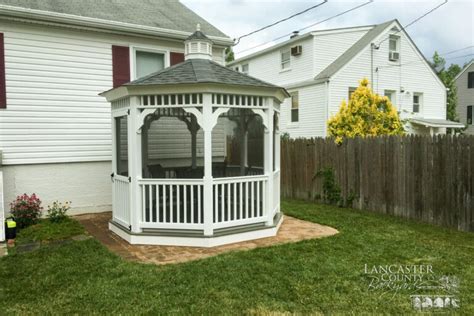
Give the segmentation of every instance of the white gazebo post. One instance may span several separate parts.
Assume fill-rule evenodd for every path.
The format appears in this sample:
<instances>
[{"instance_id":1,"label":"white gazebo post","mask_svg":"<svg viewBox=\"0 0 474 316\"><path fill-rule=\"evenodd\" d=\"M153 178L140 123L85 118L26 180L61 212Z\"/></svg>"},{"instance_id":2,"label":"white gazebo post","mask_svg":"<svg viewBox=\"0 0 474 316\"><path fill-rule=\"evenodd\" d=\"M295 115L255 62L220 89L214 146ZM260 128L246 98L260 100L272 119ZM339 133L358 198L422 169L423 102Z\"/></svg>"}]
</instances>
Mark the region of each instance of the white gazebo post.
<instances>
[{"instance_id":1,"label":"white gazebo post","mask_svg":"<svg viewBox=\"0 0 474 316\"><path fill-rule=\"evenodd\" d=\"M204 176L203 180L204 186L204 235L209 236L213 235L213 188L212 165L212 131L214 126L213 119L211 95L207 93L203 95L203 112L202 110L203 122L202 126L204 133Z\"/></svg>"},{"instance_id":2,"label":"white gazebo post","mask_svg":"<svg viewBox=\"0 0 474 316\"><path fill-rule=\"evenodd\" d=\"M130 96L130 109L128 135L129 139L128 154L129 170L130 188L130 203L131 207L130 211L131 217L131 230L133 233L137 233L141 232L140 223L142 216L141 212L142 206L140 187L138 184L138 180L142 178L142 144L141 127L144 127L144 122L141 121L141 112L138 108L139 102L139 97L135 96Z\"/></svg>"},{"instance_id":3,"label":"white gazebo post","mask_svg":"<svg viewBox=\"0 0 474 316\"><path fill-rule=\"evenodd\" d=\"M265 174L268 175L268 181L266 189L267 193L266 206L266 214L267 218L266 225L269 226L273 225L273 216L274 218L273 209L273 179L274 181L273 172L273 108L273 100L269 98L265 98L265 103L268 104L268 108L265 113L267 122L265 130L264 141L264 164Z\"/></svg>"}]
</instances>

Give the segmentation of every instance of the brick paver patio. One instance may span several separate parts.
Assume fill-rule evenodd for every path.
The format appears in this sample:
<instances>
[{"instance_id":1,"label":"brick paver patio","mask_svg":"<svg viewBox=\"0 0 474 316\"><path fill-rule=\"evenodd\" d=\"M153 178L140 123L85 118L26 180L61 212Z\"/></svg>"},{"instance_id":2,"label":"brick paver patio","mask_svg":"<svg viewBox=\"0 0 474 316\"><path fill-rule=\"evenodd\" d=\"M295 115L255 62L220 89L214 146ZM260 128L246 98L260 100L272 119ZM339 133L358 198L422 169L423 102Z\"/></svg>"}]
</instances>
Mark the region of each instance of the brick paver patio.
<instances>
[{"instance_id":1,"label":"brick paver patio","mask_svg":"<svg viewBox=\"0 0 474 316\"><path fill-rule=\"evenodd\" d=\"M112 232L108 228L108 222L111 218L111 212L105 213L79 215L75 217L86 229L89 233L97 239L109 249L127 260L138 261L157 264L166 264L177 263L200 259L231 251L246 250L274 245L330 236L334 235L339 232L335 229L330 227L285 216L277 236L272 237L209 248L166 246L131 245Z\"/></svg>"}]
</instances>

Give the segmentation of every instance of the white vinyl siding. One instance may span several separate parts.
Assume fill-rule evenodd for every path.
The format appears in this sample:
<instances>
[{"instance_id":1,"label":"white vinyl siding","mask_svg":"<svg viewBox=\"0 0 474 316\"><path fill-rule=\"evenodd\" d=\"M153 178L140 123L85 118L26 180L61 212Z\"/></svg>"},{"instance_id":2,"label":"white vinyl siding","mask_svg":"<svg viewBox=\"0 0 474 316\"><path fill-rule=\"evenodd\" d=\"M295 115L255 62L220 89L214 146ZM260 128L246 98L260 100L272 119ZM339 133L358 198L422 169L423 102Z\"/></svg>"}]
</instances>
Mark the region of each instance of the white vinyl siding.
<instances>
[{"instance_id":1,"label":"white vinyl siding","mask_svg":"<svg viewBox=\"0 0 474 316\"><path fill-rule=\"evenodd\" d=\"M159 50L169 50L181 52L185 49L183 43L91 32L66 30L61 28L29 25L9 21L0 23L5 39L5 55L7 102L7 109L0 110L0 149L3 153L3 164L23 164L98 161L111 161L111 123L110 104L98 94L112 88L112 45L144 47ZM222 63L223 49L214 48L215 61Z\"/></svg>"},{"instance_id":2,"label":"white vinyl siding","mask_svg":"<svg viewBox=\"0 0 474 316\"><path fill-rule=\"evenodd\" d=\"M298 99L299 103L298 116L298 122L294 123L291 122L291 98L287 98L281 106L280 123L280 129L281 133L289 133L292 138L303 137L312 137L325 135L326 109L326 87L323 83L319 85L314 85L298 88ZM292 93L291 89L289 92Z\"/></svg>"},{"instance_id":3,"label":"white vinyl siding","mask_svg":"<svg viewBox=\"0 0 474 316\"><path fill-rule=\"evenodd\" d=\"M413 92L423 93L423 118L446 119L446 89L422 58L411 45L408 38L400 32L400 50L405 66L396 66L387 60L389 48L388 40L383 42L378 50L374 50L374 71L373 75L374 81L371 85L376 93L383 95L385 90L396 90L395 97L397 101L396 108L401 114L402 119L410 118L412 110ZM347 97L347 89L352 86L357 86L362 78L371 79L370 67L371 59L370 46L367 46L364 50L332 77L329 85L330 89L330 113L334 114L338 111L341 101ZM373 42L377 43L390 34L386 33Z\"/></svg>"}]
</instances>

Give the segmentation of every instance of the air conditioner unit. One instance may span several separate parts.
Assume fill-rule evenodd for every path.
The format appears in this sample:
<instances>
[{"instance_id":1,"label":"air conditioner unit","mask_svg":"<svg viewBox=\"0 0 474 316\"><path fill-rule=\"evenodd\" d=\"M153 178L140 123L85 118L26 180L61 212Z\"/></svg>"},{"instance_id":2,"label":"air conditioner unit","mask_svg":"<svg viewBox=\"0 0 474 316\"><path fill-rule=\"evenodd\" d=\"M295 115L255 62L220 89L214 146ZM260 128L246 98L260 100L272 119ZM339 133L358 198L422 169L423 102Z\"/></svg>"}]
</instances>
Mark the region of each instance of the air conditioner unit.
<instances>
[{"instance_id":1,"label":"air conditioner unit","mask_svg":"<svg viewBox=\"0 0 474 316\"><path fill-rule=\"evenodd\" d=\"M399 52L391 51L389 53L389 60L392 61L398 61L400 56L400 53Z\"/></svg>"},{"instance_id":2,"label":"air conditioner unit","mask_svg":"<svg viewBox=\"0 0 474 316\"><path fill-rule=\"evenodd\" d=\"M295 46L291 47L291 55L293 56L297 56L302 54L302 46L300 45Z\"/></svg>"}]
</instances>

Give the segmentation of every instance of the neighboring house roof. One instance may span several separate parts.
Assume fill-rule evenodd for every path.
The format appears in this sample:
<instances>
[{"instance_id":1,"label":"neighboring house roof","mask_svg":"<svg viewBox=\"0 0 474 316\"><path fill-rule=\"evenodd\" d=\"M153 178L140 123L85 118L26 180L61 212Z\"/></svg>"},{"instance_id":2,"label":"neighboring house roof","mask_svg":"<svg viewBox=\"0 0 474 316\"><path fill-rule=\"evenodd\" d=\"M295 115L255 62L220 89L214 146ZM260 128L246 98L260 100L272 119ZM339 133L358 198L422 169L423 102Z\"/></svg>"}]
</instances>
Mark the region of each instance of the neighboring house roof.
<instances>
[{"instance_id":1,"label":"neighboring house roof","mask_svg":"<svg viewBox=\"0 0 474 316\"><path fill-rule=\"evenodd\" d=\"M282 88L277 86L239 72L235 71L209 60L203 59L188 59L187 61L180 63L126 84L124 86L151 85L168 85L185 84L208 83L244 86L271 88Z\"/></svg>"},{"instance_id":2,"label":"neighboring house roof","mask_svg":"<svg viewBox=\"0 0 474 316\"><path fill-rule=\"evenodd\" d=\"M348 27L329 29L317 30L302 34L298 35L278 44L247 55L243 57L237 59L227 64L229 66L236 64L241 62L264 54L281 48L286 46L313 36L330 32L341 31L352 31L360 29L365 29L375 26L373 25L369 25L365 26Z\"/></svg>"},{"instance_id":3,"label":"neighboring house roof","mask_svg":"<svg viewBox=\"0 0 474 316\"><path fill-rule=\"evenodd\" d=\"M409 121L416 124L421 125L428 127L441 128L463 128L466 126L465 125L461 123L443 119L436 119L416 118L410 118Z\"/></svg>"},{"instance_id":4,"label":"neighboring house roof","mask_svg":"<svg viewBox=\"0 0 474 316\"><path fill-rule=\"evenodd\" d=\"M72 15L77 17L97 19L107 21L131 24L144 27L180 31L190 33L194 32L198 23L201 25L201 29L207 34L212 37L229 38L226 35L177 0L142 0L138 1L128 0L110 0L106 1L88 0L0 0L0 5L2 10L1 14L6 15L12 13L7 9L22 9L27 13L34 13L41 12Z\"/></svg>"},{"instance_id":5,"label":"neighboring house roof","mask_svg":"<svg viewBox=\"0 0 474 316\"><path fill-rule=\"evenodd\" d=\"M323 82L327 80L341 69L345 65L354 58L357 54L371 43L380 35L386 30L386 28L397 20L392 20L378 25L374 27L363 36L353 45L333 62L320 72L315 78L316 82Z\"/></svg>"},{"instance_id":6,"label":"neighboring house roof","mask_svg":"<svg viewBox=\"0 0 474 316\"><path fill-rule=\"evenodd\" d=\"M454 79L455 82L468 68L469 68L474 64L474 60L473 60L468 64L466 65Z\"/></svg>"}]
</instances>

